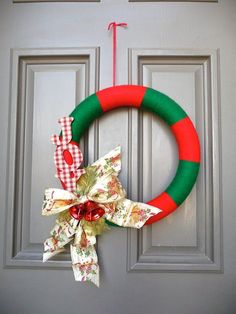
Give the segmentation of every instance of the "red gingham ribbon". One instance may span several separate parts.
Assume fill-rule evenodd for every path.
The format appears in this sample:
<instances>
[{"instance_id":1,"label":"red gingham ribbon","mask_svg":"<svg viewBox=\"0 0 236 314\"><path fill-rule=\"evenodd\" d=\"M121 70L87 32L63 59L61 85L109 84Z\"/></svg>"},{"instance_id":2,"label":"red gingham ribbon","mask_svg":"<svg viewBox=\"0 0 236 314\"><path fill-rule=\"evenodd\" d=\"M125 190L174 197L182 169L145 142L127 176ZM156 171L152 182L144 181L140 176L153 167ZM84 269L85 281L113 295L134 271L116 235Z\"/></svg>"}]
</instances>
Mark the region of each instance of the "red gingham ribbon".
<instances>
[{"instance_id":1,"label":"red gingham ribbon","mask_svg":"<svg viewBox=\"0 0 236 314\"><path fill-rule=\"evenodd\" d=\"M50 140L57 146L56 150L54 154L54 161L57 169L57 173L56 175L60 180L63 186L63 188L73 193L76 189L76 182L79 178L86 171L83 169L78 169L81 164L83 160L83 156L81 150L80 152L79 146L75 143L70 142L72 138L71 124L75 118L69 117L64 117L58 120L60 124L62 129L62 138L57 135L53 135Z\"/></svg>"}]
</instances>

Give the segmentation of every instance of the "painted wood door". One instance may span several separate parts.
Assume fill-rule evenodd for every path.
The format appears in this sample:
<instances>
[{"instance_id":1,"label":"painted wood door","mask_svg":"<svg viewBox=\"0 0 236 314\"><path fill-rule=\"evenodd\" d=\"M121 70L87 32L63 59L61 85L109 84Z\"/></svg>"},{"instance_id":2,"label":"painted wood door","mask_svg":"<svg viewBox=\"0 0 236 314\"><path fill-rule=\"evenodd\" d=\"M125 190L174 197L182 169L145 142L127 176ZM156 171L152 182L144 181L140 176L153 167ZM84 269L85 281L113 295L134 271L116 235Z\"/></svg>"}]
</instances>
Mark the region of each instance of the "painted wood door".
<instances>
[{"instance_id":1,"label":"painted wood door","mask_svg":"<svg viewBox=\"0 0 236 314\"><path fill-rule=\"evenodd\" d=\"M110 0L96 1L71 1L52 2L0 0L0 111L1 144L0 165L1 190L0 249L0 314L62 314L66 313L97 314L149 313L174 314L233 314L236 310L236 234L235 223L236 219L234 198L236 174L235 167L236 147L234 137L236 130L234 122L236 91L234 87L235 59L236 2L232 0L183 2ZM197 184L184 204L174 213L165 219L140 231L115 228L99 237L97 249L101 268L101 287L74 282L68 252L42 264L42 244L55 220L41 217L41 207L44 188L60 186L54 177L55 171L53 156L54 148L50 141L51 134L59 132L58 118L69 114L77 103L97 90L111 85L111 66L112 62L111 37L107 30L108 23L114 20L128 23L128 28L118 30L118 43L117 84L142 84L162 91L177 101L186 111L194 122L200 136L202 151L202 162ZM122 147L122 171L120 178L130 198L145 202L162 191L174 175L177 164L177 152L175 143L167 126L159 119L146 112L139 112L133 109L120 109L107 114L93 124L81 143L86 163L90 163L120 143Z\"/></svg>"}]
</instances>

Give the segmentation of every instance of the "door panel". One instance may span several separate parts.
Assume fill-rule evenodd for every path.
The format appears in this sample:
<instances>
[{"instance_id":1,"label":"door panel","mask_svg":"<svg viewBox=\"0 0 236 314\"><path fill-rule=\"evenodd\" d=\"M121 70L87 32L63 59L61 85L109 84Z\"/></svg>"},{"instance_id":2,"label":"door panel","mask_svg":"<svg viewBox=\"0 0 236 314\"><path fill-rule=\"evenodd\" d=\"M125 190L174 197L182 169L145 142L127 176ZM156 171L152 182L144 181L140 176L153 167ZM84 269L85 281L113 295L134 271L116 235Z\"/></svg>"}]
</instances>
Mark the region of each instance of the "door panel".
<instances>
[{"instance_id":1,"label":"door panel","mask_svg":"<svg viewBox=\"0 0 236 314\"><path fill-rule=\"evenodd\" d=\"M84 99L89 94L94 93L98 84L98 64L97 60L98 52L97 48L84 49L29 49L13 50L12 55L12 89L10 149L11 153L9 160L9 188L6 255L6 266L35 267L70 267L70 256L66 254L54 258L54 263L42 263L43 244L45 236L52 227L55 217L43 218L40 209L45 187L61 187L55 177L55 168L53 157L55 147L50 140L51 134L57 134L60 129L55 115L59 117L68 115L72 111L74 106ZM88 136L85 136L80 145L88 156ZM93 133L93 127L90 128L91 138ZM47 158L48 152L53 158Z\"/></svg>"},{"instance_id":2,"label":"door panel","mask_svg":"<svg viewBox=\"0 0 236 314\"><path fill-rule=\"evenodd\" d=\"M227 0L216 3L198 2L148 2L121 0L104 0L100 2L40 3L14 3L8 0L1 0L0 5L0 93L1 97L0 116L1 139L0 168L1 185L0 194L1 215L0 224L0 314L62 314L66 313L97 314L149 313L172 314L230 314L236 311L235 293L236 271L235 222L236 218L234 196L236 145L233 137L236 130L234 121L236 92L234 85L234 74L236 70L235 53L236 3L232 0ZM87 283L83 284L74 281L68 251L43 264L42 259L42 242L48 235L54 219L40 217L44 187L60 185L54 177L55 171L53 160L54 148L50 141L51 134L59 132L58 117L69 114L77 103L97 90L111 85L112 45L111 34L107 32L107 24L113 20L128 23L128 29L118 29L117 72L117 84L143 84L162 91L177 101L187 112L196 126L201 141L202 163L196 186L182 206L170 216L155 224L138 231L111 227L111 230L99 237L97 248L101 270L101 285L99 289ZM177 150L173 137L168 128L161 120L149 113L125 108L109 112L91 126L81 142L86 164L92 162L119 144L122 148L122 170L120 178L130 198L145 202L163 190L173 176L177 165Z\"/></svg>"},{"instance_id":3,"label":"door panel","mask_svg":"<svg viewBox=\"0 0 236 314\"><path fill-rule=\"evenodd\" d=\"M138 232L130 229L129 248L128 253L130 257L129 266L130 271L145 270L165 270L200 271L204 270L213 271L221 271L222 260L221 247L220 222L219 166L218 97L218 80L217 51L190 50L130 49L129 58L131 83L148 86L166 93L182 106L195 124L200 138L202 159L200 172L197 183L187 200L174 213L157 223L144 228ZM154 198L156 194L164 190L174 175L177 167L178 155L174 138L171 134L169 128L159 119L148 113L139 113L139 133L141 137L138 145L141 149L140 163L138 167L141 178L139 189L141 197L144 201ZM214 152L211 150L214 145Z\"/></svg>"}]
</instances>

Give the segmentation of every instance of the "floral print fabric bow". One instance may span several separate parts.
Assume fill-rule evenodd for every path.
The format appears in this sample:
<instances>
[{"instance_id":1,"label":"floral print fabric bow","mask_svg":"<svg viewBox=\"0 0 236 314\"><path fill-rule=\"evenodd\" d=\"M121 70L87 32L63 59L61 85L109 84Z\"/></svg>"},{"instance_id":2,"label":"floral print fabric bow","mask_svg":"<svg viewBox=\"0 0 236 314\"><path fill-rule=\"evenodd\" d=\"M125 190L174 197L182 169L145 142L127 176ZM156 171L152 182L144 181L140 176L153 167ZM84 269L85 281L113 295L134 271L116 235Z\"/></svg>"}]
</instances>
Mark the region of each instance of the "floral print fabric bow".
<instances>
[{"instance_id":1,"label":"floral print fabric bow","mask_svg":"<svg viewBox=\"0 0 236 314\"><path fill-rule=\"evenodd\" d=\"M58 214L57 220L55 225L51 232L51 237L44 242L44 249L43 260L44 262L53 256L65 250L64 246L70 242L70 248L75 281L90 281L99 287L99 269L97 253L94 246L96 242L96 235L100 234L107 229L106 220L120 226L126 227L141 228L150 217L162 211L157 208L143 203L135 202L125 198L126 193L118 179L118 175L121 169L121 148L117 147L105 156L86 168L84 174L77 180L76 189L73 193L66 190L50 188L46 190L43 204L42 215L49 216L49 215Z\"/></svg>"}]
</instances>

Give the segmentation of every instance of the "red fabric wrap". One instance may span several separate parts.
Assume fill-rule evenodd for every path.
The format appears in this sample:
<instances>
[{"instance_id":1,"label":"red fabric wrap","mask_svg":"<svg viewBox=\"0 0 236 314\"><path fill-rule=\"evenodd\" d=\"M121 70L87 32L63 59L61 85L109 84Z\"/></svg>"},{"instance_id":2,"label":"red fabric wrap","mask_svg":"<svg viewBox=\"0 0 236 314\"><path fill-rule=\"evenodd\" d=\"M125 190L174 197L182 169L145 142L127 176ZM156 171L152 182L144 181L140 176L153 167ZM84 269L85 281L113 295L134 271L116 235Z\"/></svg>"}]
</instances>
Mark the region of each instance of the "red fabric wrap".
<instances>
[{"instance_id":1,"label":"red fabric wrap","mask_svg":"<svg viewBox=\"0 0 236 314\"><path fill-rule=\"evenodd\" d=\"M172 132L174 133L179 149L179 159L181 160L185 160L193 162L200 162L200 145L196 131L191 121L188 117L185 118L177 122L171 126Z\"/></svg>"},{"instance_id":2,"label":"red fabric wrap","mask_svg":"<svg viewBox=\"0 0 236 314\"><path fill-rule=\"evenodd\" d=\"M146 87L142 86L126 85L122 85L120 86L116 86L114 89L113 87L107 88L97 92L96 94L99 100L103 112L105 112L115 108L127 106L139 108L141 105L144 95L146 91Z\"/></svg>"},{"instance_id":3,"label":"red fabric wrap","mask_svg":"<svg viewBox=\"0 0 236 314\"><path fill-rule=\"evenodd\" d=\"M165 192L163 192L157 197L147 203L148 204L155 207L162 209L162 212L161 212L154 216L149 219L145 224L146 225L151 224L163 218L168 215L175 210L178 206L170 196Z\"/></svg>"}]
</instances>

